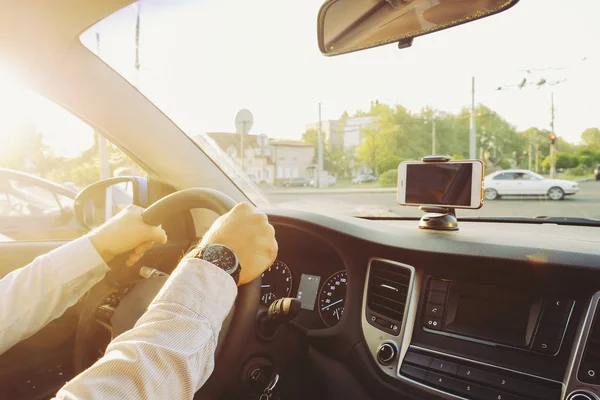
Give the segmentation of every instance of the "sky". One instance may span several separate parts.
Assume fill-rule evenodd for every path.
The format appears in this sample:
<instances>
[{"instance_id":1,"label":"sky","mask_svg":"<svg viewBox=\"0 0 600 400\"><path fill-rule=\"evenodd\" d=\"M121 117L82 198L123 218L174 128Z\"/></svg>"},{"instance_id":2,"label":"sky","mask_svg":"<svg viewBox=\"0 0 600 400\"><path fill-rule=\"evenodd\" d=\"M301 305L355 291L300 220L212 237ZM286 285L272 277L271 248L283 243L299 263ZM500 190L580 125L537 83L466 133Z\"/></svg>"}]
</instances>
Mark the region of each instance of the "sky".
<instances>
[{"instance_id":1,"label":"sky","mask_svg":"<svg viewBox=\"0 0 600 400\"><path fill-rule=\"evenodd\" d=\"M99 54L106 62L133 83L191 136L202 132L235 130L234 119L238 109L247 108L254 114L253 134L264 133L271 137L299 139L307 124L318 121L318 103L322 104L322 119L336 119L345 111L367 110L371 100L402 105L414 112L428 106L454 113L471 103L471 77L475 76L475 99L496 111L519 129L533 127L548 128L550 123L550 89L555 92L555 133L568 141L577 142L583 129L600 125L600 45L600 26L595 20L600 13L600 3L594 0L523 0L506 12L471 23L415 39L412 48L399 50L394 44L374 49L333 57L324 57L317 47L316 22L321 0L286 1L282 0L232 1L200 0L144 0L116 13L85 32L80 40L93 51L97 51L96 33L100 33ZM49 117L56 110L45 100L25 101L28 112L38 114L47 140L66 152L89 143L89 130L64 116ZM514 86L524 78L532 80L566 81L551 88L495 90L498 86ZM141 8L140 71L135 73L135 21L138 4ZM13 104L3 93L0 104Z\"/></svg>"}]
</instances>

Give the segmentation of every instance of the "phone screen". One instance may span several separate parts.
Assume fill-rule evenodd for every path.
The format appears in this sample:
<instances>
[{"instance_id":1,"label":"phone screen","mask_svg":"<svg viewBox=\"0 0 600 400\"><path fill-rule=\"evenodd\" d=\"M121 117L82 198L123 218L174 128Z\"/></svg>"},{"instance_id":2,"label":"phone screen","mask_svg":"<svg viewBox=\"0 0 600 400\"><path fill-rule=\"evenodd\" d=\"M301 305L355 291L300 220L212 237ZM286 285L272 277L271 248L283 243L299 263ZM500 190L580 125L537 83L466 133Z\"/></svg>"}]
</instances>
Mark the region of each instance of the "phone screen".
<instances>
[{"instance_id":1,"label":"phone screen","mask_svg":"<svg viewBox=\"0 0 600 400\"><path fill-rule=\"evenodd\" d=\"M405 203L412 204L471 206L472 176L472 163L424 163L422 164L407 164L406 179L405 185L406 191Z\"/></svg>"}]
</instances>

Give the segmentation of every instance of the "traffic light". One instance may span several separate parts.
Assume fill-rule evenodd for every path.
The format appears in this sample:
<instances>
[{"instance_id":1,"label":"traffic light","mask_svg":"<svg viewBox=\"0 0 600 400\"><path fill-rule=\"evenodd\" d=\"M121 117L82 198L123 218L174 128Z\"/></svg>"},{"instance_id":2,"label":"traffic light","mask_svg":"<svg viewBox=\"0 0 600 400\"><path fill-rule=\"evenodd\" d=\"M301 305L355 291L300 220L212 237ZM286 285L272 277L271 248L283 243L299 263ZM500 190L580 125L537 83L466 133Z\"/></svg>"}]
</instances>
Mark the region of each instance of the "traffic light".
<instances>
[{"instance_id":1,"label":"traffic light","mask_svg":"<svg viewBox=\"0 0 600 400\"><path fill-rule=\"evenodd\" d=\"M554 133L551 133L550 136L551 144L555 145L553 144L555 144L556 136Z\"/></svg>"}]
</instances>

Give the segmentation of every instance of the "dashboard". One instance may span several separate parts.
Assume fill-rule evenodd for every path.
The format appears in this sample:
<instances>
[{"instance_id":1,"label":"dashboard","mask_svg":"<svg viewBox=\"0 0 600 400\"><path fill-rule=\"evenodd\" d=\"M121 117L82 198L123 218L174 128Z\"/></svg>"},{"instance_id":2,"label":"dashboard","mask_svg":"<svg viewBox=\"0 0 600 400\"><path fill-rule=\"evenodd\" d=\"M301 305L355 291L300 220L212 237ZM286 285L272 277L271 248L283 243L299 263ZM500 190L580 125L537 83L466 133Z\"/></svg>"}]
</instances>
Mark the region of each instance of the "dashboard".
<instances>
[{"instance_id":1,"label":"dashboard","mask_svg":"<svg viewBox=\"0 0 600 400\"><path fill-rule=\"evenodd\" d=\"M301 300L301 310L294 323L307 330L318 329L332 327L338 324L343 315L346 297L347 277L344 264L335 249L312 234L284 225L276 225L276 235L279 245L278 259L262 275L260 304L267 307L275 300L286 297L293 297Z\"/></svg>"},{"instance_id":2,"label":"dashboard","mask_svg":"<svg viewBox=\"0 0 600 400\"><path fill-rule=\"evenodd\" d=\"M438 232L418 230L416 221L370 220L326 216L287 210L268 210L269 218L275 227L280 249L278 260L263 278L263 303L285 296L300 298L303 303L302 311L293 323L306 332L310 348L338 362L337 368L323 368L328 384L337 387L332 392L343 393L350 376L369 394L360 398L358 388L353 388L352 398L403 399L542 400L564 399L584 400L600 398L600 326L598 304L600 297L600 237L596 228L537 224L462 223L458 232Z\"/></svg>"}]
</instances>

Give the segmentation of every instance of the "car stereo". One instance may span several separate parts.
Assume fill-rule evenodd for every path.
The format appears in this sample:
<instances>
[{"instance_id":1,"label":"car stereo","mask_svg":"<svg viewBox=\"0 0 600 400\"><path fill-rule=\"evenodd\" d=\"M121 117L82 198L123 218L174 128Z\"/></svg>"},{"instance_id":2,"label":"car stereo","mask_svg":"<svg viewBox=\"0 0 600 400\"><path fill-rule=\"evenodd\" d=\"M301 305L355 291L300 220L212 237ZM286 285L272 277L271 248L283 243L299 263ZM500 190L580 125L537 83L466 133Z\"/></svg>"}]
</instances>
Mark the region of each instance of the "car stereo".
<instances>
[{"instance_id":1,"label":"car stereo","mask_svg":"<svg viewBox=\"0 0 600 400\"><path fill-rule=\"evenodd\" d=\"M430 278L427 293L427 299L423 315L423 327L426 331L460 338L490 345L516 348L555 356L559 351L574 304L570 299L546 297L530 293L519 292L500 287Z\"/></svg>"}]
</instances>

